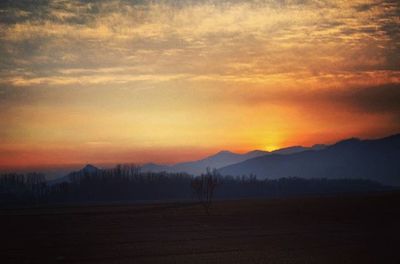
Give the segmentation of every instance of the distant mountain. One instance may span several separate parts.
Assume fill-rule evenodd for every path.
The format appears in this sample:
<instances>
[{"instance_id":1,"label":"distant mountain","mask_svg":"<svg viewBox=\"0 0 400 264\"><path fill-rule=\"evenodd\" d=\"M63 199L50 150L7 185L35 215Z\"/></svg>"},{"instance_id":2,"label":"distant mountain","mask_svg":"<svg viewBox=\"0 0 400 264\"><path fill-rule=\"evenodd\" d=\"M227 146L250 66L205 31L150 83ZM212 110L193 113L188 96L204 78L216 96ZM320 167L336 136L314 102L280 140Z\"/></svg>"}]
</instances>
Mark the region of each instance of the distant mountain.
<instances>
[{"instance_id":1,"label":"distant mountain","mask_svg":"<svg viewBox=\"0 0 400 264\"><path fill-rule=\"evenodd\" d=\"M141 171L146 172L157 172L168 171L170 167L171 166L166 165L162 165L153 163L148 163L141 166Z\"/></svg>"},{"instance_id":2,"label":"distant mountain","mask_svg":"<svg viewBox=\"0 0 400 264\"><path fill-rule=\"evenodd\" d=\"M261 156L268 154L268 152L262 151L253 151L243 154L239 154L228 151L221 151L216 154L208 157L204 159L196 161L179 163L171 167L170 170L172 172L185 172L196 175L206 172L206 168L219 168L240 162L253 158Z\"/></svg>"},{"instance_id":3,"label":"distant mountain","mask_svg":"<svg viewBox=\"0 0 400 264\"><path fill-rule=\"evenodd\" d=\"M289 147L276 150L271 152L271 154L280 154L284 155L296 153L308 150L308 148L301 146L291 146L293 147Z\"/></svg>"},{"instance_id":4,"label":"distant mountain","mask_svg":"<svg viewBox=\"0 0 400 264\"><path fill-rule=\"evenodd\" d=\"M56 184L64 182L70 182L70 176L72 173L77 174L85 175L86 174L93 174L100 170L102 170L90 164L87 164L86 166L81 169L80 170L69 173L69 174L59 178L57 178L53 180L48 181L49 184Z\"/></svg>"},{"instance_id":5,"label":"distant mountain","mask_svg":"<svg viewBox=\"0 0 400 264\"><path fill-rule=\"evenodd\" d=\"M81 172L84 173L91 174L95 173L100 169L90 164L87 164L82 170L81 168Z\"/></svg>"},{"instance_id":6,"label":"distant mountain","mask_svg":"<svg viewBox=\"0 0 400 264\"><path fill-rule=\"evenodd\" d=\"M242 154L235 153L225 150L200 160L179 163L172 165L165 165L153 163L148 163L141 166L141 172L172 172L176 173L181 172L196 175L206 172L207 168L214 169L218 169L230 165L242 162L246 160L266 155L277 154L286 155L300 152L312 149L321 149L325 147L325 145L315 145L311 147L295 146L276 150L271 152L259 150L255 150ZM86 166L79 170L73 171L76 173L94 173L100 169L88 163ZM70 169L67 176L65 172L61 177L47 181L51 184L65 181L69 182L69 175L71 171Z\"/></svg>"},{"instance_id":7,"label":"distant mountain","mask_svg":"<svg viewBox=\"0 0 400 264\"><path fill-rule=\"evenodd\" d=\"M277 154L266 155L248 160L219 169L219 172L223 175L245 175L254 174L261 178L274 179L284 177L319 178L363 178L377 181L386 184L400 185L400 134L374 140L362 140L354 138L341 141L333 145L321 148L318 146L313 149L295 153L283 155Z\"/></svg>"},{"instance_id":8,"label":"distant mountain","mask_svg":"<svg viewBox=\"0 0 400 264\"><path fill-rule=\"evenodd\" d=\"M143 172L159 172L163 171L168 172L182 172L195 175L198 175L206 172L207 168L218 169L230 165L245 161L246 160L262 156L274 154L279 154L284 155L296 153L312 149L321 149L325 147L325 145L315 145L311 147L295 146L289 147L277 150L271 152L259 150L255 150L242 154L235 153L225 150L217 153L213 155L200 160L179 163L170 166L166 165L161 165L153 163L144 164L141 168Z\"/></svg>"},{"instance_id":9,"label":"distant mountain","mask_svg":"<svg viewBox=\"0 0 400 264\"><path fill-rule=\"evenodd\" d=\"M271 152L271 154L280 154L285 155L297 153L302 152L308 150L320 150L327 147L325 146L327 145L317 144L311 147L295 146L288 147L276 150Z\"/></svg>"},{"instance_id":10,"label":"distant mountain","mask_svg":"<svg viewBox=\"0 0 400 264\"><path fill-rule=\"evenodd\" d=\"M178 163L174 165L169 166L165 165L160 165L152 163L146 164L142 166L142 171L146 172L147 171L158 172L162 171L171 172L184 172L189 174L198 175L202 173L206 172L207 168L216 169L233 164L257 157L269 154L269 152L259 150L255 150L244 154L239 154L228 151L221 151L213 155L200 160Z\"/></svg>"}]
</instances>

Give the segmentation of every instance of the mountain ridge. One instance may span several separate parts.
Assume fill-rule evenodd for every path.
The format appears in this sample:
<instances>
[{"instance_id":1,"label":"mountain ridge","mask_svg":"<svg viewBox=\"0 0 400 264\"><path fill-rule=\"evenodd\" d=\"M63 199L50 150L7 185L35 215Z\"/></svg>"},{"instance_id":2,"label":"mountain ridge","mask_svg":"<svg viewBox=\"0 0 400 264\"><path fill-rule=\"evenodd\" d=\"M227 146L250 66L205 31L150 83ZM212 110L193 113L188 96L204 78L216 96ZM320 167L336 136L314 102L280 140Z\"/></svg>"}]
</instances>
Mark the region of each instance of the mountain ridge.
<instances>
[{"instance_id":1,"label":"mountain ridge","mask_svg":"<svg viewBox=\"0 0 400 264\"><path fill-rule=\"evenodd\" d=\"M321 149L324 145L315 145L311 147L296 146L288 147L269 152L269 151L258 150L254 150L241 154L237 153L227 150L222 150L214 154L198 160L183 162L171 165L162 165L154 163L147 163L142 166L142 171L147 172L159 172L163 171L168 172L182 172L190 174L198 175L206 172L207 168L218 169L230 165L245 161L246 160L259 157L266 155L278 154L283 155L301 152L312 149L316 146Z\"/></svg>"},{"instance_id":2,"label":"mountain ridge","mask_svg":"<svg viewBox=\"0 0 400 264\"><path fill-rule=\"evenodd\" d=\"M273 179L285 177L316 178L363 178L372 180L376 180L382 183L400 185L400 167L399 163L400 151L400 134L396 134L384 138L363 140L355 138L351 138L339 141L334 144L320 150L308 150L301 152L285 155L279 155L275 154L251 159L235 164L229 165L219 169L220 174L233 176L254 174L261 178Z\"/></svg>"}]
</instances>

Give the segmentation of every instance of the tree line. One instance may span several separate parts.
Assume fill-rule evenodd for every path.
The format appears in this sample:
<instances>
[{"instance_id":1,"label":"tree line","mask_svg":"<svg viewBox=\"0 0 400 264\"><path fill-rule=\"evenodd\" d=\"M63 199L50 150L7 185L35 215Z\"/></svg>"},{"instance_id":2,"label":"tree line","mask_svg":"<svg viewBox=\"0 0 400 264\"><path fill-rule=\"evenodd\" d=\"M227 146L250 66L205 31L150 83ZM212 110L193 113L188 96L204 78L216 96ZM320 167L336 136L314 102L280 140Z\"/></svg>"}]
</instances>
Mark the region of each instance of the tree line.
<instances>
[{"instance_id":1,"label":"tree line","mask_svg":"<svg viewBox=\"0 0 400 264\"><path fill-rule=\"evenodd\" d=\"M284 178L273 180L262 180L253 175L237 177L219 175L217 170L210 170L199 176L193 176L185 173L147 172L142 172L138 166L132 165L119 165L110 169L97 169L93 171L87 171L83 170L71 173L63 181L52 184L46 180L45 175L37 173L20 174L16 173L8 173L0 175L0 205L5 206L18 204L23 205L34 204L114 201L171 200L199 200L204 206L207 211L213 199L226 199L268 197L280 197L317 194L349 193L360 192L381 191L391 189L376 182L360 179L318 179Z\"/></svg>"}]
</instances>

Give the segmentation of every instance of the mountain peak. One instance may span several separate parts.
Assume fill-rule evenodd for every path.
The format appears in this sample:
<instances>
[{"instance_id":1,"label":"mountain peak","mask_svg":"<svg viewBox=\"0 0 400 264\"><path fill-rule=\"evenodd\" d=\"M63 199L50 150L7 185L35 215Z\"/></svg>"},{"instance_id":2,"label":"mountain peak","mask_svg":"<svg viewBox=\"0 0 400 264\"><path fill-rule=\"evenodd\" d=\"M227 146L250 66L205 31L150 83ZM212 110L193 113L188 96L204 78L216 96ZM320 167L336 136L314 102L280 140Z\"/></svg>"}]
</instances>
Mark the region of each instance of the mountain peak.
<instances>
[{"instance_id":1,"label":"mountain peak","mask_svg":"<svg viewBox=\"0 0 400 264\"><path fill-rule=\"evenodd\" d=\"M234 154L236 154L232 152L227 150L222 150L220 151L213 156L221 155Z\"/></svg>"},{"instance_id":2,"label":"mountain peak","mask_svg":"<svg viewBox=\"0 0 400 264\"><path fill-rule=\"evenodd\" d=\"M353 145L362 141L358 138L353 137L351 138L345 139L341 141L340 141L333 145L334 146L348 146Z\"/></svg>"},{"instance_id":3,"label":"mountain peak","mask_svg":"<svg viewBox=\"0 0 400 264\"><path fill-rule=\"evenodd\" d=\"M246 153L247 155L260 154L265 154L270 153L268 151L258 150L252 150L254 151L250 151Z\"/></svg>"},{"instance_id":4,"label":"mountain peak","mask_svg":"<svg viewBox=\"0 0 400 264\"><path fill-rule=\"evenodd\" d=\"M282 155L265 155L261 157L247 160L242 162L226 166L219 169L221 175L237 176L254 174L263 179L271 179L292 177L307 178L358 179L365 179L377 181L386 184L400 186L400 181L399 177L400 165L398 161L400 154L400 136L395 135L390 137L375 139L361 140L357 138L351 138L340 141L333 145L314 151L302 151L294 154ZM294 147L295 151L297 149L301 150L301 147Z\"/></svg>"},{"instance_id":5,"label":"mountain peak","mask_svg":"<svg viewBox=\"0 0 400 264\"><path fill-rule=\"evenodd\" d=\"M239 155L240 157L240 154L237 154L227 150L222 150L213 155L209 156L202 160L208 160L206 161L213 160L221 160L230 159Z\"/></svg>"},{"instance_id":6,"label":"mountain peak","mask_svg":"<svg viewBox=\"0 0 400 264\"><path fill-rule=\"evenodd\" d=\"M327 145L323 144L315 144L310 148L314 150L319 150L323 149L327 147Z\"/></svg>"},{"instance_id":7,"label":"mountain peak","mask_svg":"<svg viewBox=\"0 0 400 264\"><path fill-rule=\"evenodd\" d=\"M280 154L285 155L292 154L300 152L307 150L308 150L308 148L301 146L292 146L288 147L282 148L271 152L274 154Z\"/></svg>"},{"instance_id":8,"label":"mountain peak","mask_svg":"<svg viewBox=\"0 0 400 264\"><path fill-rule=\"evenodd\" d=\"M84 172L91 173L95 172L99 170L98 168L90 164L88 164L81 170Z\"/></svg>"}]
</instances>

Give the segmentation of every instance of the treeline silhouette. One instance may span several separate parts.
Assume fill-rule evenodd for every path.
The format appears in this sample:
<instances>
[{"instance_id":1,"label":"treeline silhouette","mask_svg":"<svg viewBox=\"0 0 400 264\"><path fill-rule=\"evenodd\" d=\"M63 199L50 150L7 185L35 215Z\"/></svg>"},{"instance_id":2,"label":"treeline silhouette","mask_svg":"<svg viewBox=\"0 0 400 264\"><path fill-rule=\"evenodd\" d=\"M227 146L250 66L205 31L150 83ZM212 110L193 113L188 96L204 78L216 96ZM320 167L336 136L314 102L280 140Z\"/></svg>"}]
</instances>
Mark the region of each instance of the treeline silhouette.
<instances>
[{"instance_id":1,"label":"treeline silhouette","mask_svg":"<svg viewBox=\"0 0 400 264\"><path fill-rule=\"evenodd\" d=\"M140 167L133 165L119 165L111 169L96 169L91 171L83 170L69 174L64 181L52 184L47 182L43 174L35 173L22 174L10 173L0 175L0 206L57 203L94 202L107 201L177 200L185 200L196 199L196 191L193 184L200 176L196 177L183 173L170 173L162 172L158 173L146 172L141 172ZM255 175L236 177L217 175L216 187L213 197L219 199L296 196L300 195L346 193L368 192L390 190L391 188L372 181L360 179L321 179L284 178L273 180L259 180ZM216 170L207 172L215 176Z\"/></svg>"}]
</instances>

